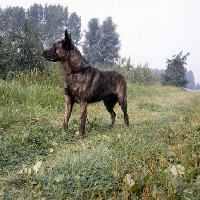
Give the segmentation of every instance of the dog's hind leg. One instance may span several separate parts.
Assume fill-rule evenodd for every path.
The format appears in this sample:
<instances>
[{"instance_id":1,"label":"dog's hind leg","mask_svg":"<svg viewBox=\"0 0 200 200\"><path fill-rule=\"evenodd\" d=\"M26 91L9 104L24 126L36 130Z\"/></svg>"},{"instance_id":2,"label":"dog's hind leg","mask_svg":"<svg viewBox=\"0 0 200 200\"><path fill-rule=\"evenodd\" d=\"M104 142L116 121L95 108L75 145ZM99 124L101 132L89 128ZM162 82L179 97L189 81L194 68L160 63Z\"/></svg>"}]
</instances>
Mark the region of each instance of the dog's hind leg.
<instances>
[{"instance_id":1,"label":"dog's hind leg","mask_svg":"<svg viewBox=\"0 0 200 200\"><path fill-rule=\"evenodd\" d=\"M124 114L124 124L127 128L129 125L129 119L127 111L127 100L126 99L122 97L121 99L120 97L118 101L121 108Z\"/></svg>"},{"instance_id":2,"label":"dog's hind leg","mask_svg":"<svg viewBox=\"0 0 200 200\"><path fill-rule=\"evenodd\" d=\"M69 118L70 118L74 103L73 101L72 103L71 97L67 95L65 95L65 115L63 125L62 132L64 133L68 130L68 126Z\"/></svg>"},{"instance_id":3,"label":"dog's hind leg","mask_svg":"<svg viewBox=\"0 0 200 200\"><path fill-rule=\"evenodd\" d=\"M106 106L107 111L110 113L111 119L110 128L112 128L115 122L116 113L115 113L113 109L118 100L117 96L114 94L112 94L108 96L103 100L105 106Z\"/></svg>"}]
</instances>

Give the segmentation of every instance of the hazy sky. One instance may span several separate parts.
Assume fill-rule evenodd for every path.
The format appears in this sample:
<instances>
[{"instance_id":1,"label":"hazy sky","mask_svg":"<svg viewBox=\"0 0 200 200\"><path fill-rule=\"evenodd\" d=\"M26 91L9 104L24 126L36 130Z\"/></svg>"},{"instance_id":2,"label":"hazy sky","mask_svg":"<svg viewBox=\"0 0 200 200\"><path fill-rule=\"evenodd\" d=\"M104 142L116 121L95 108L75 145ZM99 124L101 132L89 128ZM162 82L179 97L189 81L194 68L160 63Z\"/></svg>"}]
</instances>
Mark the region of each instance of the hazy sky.
<instances>
[{"instance_id":1,"label":"hazy sky","mask_svg":"<svg viewBox=\"0 0 200 200\"><path fill-rule=\"evenodd\" d=\"M75 12L81 17L83 30L87 28L88 21L92 18L99 18L101 23L109 16L113 17L113 21L117 26L117 31L120 35L121 45L121 50L120 55L123 57L130 57L135 66L139 63L144 64L148 62L150 68L166 69L166 58L172 58L172 55L180 53L182 50L184 55L188 52L191 54L188 58L186 67L188 71L192 70L194 74L196 83L200 83L200 0L21 0L15 1L11 0L7 0L0 3L1 7L5 8L7 6L22 6L26 8L36 3L44 5L46 3L55 5L56 4L60 4L68 8L70 13Z\"/></svg>"}]
</instances>

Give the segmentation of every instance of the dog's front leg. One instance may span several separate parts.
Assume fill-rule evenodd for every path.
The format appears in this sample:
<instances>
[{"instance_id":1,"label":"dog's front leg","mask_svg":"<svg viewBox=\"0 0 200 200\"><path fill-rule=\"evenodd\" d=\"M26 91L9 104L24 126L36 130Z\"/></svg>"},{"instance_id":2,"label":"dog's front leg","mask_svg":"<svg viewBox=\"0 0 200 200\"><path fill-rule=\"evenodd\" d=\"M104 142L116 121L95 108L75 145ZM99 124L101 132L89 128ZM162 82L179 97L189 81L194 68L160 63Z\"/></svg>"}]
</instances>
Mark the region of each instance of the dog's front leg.
<instances>
[{"instance_id":1,"label":"dog's front leg","mask_svg":"<svg viewBox=\"0 0 200 200\"><path fill-rule=\"evenodd\" d=\"M80 103L81 111L81 118L79 130L79 135L77 137L80 139L84 137L85 126L87 113L87 103L86 102L82 102Z\"/></svg>"},{"instance_id":2,"label":"dog's front leg","mask_svg":"<svg viewBox=\"0 0 200 200\"><path fill-rule=\"evenodd\" d=\"M68 129L68 125L69 119L71 115L72 110L74 102L72 102L71 97L67 95L65 95L65 114L63 126L62 131L64 134Z\"/></svg>"}]
</instances>

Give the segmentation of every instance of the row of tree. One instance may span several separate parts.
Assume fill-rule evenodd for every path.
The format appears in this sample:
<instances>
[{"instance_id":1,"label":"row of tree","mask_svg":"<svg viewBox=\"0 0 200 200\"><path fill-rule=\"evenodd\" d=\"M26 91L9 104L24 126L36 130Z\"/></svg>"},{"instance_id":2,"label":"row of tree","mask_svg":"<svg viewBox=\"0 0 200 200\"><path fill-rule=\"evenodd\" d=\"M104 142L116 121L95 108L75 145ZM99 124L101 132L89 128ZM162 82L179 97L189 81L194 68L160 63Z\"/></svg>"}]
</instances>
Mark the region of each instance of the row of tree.
<instances>
[{"instance_id":1,"label":"row of tree","mask_svg":"<svg viewBox=\"0 0 200 200\"><path fill-rule=\"evenodd\" d=\"M72 39L75 45L81 45L80 41L82 37L81 28L81 17L76 14L75 12L70 14L67 7L64 7L60 5L47 5L43 6L39 4L35 4L26 10L22 7L8 7L5 9L0 9L0 78L5 79L9 71L16 71L20 70L38 68L42 71L46 63L40 55L44 48L50 48L54 42L63 38L63 34L66 28L72 33ZM113 65L119 57L120 44L119 35L116 31L116 26L113 22L111 17L107 17L101 26L98 19L91 19L88 25L88 30L85 30L85 39L82 45L84 55L93 65L98 64L106 64Z\"/></svg>"},{"instance_id":2,"label":"row of tree","mask_svg":"<svg viewBox=\"0 0 200 200\"><path fill-rule=\"evenodd\" d=\"M4 9L0 9L1 22L2 20L5 26L1 30L1 34L10 31L19 32L20 27L23 27L24 21L28 19L29 25L29 30L37 30L40 32L43 45L48 48L56 41L63 37L63 32L65 31L66 27L73 32L73 39L76 46L81 38L81 18L75 12L70 14L68 11L68 7L64 7L60 5L47 5L43 6L40 4L34 4L26 10L22 7L8 7Z\"/></svg>"},{"instance_id":3,"label":"row of tree","mask_svg":"<svg viewBox=\"0 0 200 200\"><path fill-rule=\"evenodd\" d=\"M186 55L182 55L182 51L178 54L172 56L172 59L167 59L167 66L166 70L162 69L161 70L157 69L150 69L147 63L143 66L139 65L135 68L133 63L131 65L130 58L128 59L125 58L120 60L120 61L117 65L117 70L118 70L130 81L134 83L141 84L153 84L160 83L163 85L170 85L180 87L186 87L192 90L199 90L200 88L200 84L195 84L194 76L192 71L187 71L185 67L186 63L187 57L189 54L188 52Z\"/></svg>"}]
</instances>

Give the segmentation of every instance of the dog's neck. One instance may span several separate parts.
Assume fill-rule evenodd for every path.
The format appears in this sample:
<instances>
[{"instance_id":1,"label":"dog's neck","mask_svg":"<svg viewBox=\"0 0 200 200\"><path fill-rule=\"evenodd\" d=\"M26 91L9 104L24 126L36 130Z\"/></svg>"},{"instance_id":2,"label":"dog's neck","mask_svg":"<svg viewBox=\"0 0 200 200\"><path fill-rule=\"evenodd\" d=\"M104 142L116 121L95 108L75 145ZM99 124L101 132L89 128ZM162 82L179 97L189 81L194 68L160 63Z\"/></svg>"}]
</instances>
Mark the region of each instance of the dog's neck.
<instances>
[{"instance_id":1,"label":"dog's neck","mask_svg":"<svg viewBox=\"0 0 200 200\"><path fill-rule=\"evenodd\" d=\"M63 61L61 63L63 67L63 69L66 75L74 74L80 71L85 68L91 67L91 66L82 55L79 50L75 47L74 48L74 49L69 51L67 54L67 55Z\"/></svg>"},{"instance_id":2,"label":"dog's neck","mask_svg":"<svg viewBox=\"0 0 200 200\"><path fill-rule=\"evenodd\" d=\"M73 72L72 71L71 68L67 59L65 59L65 60L61 62L63 68L64 74L69 75Z\"/></svg>"}]
</instances>

